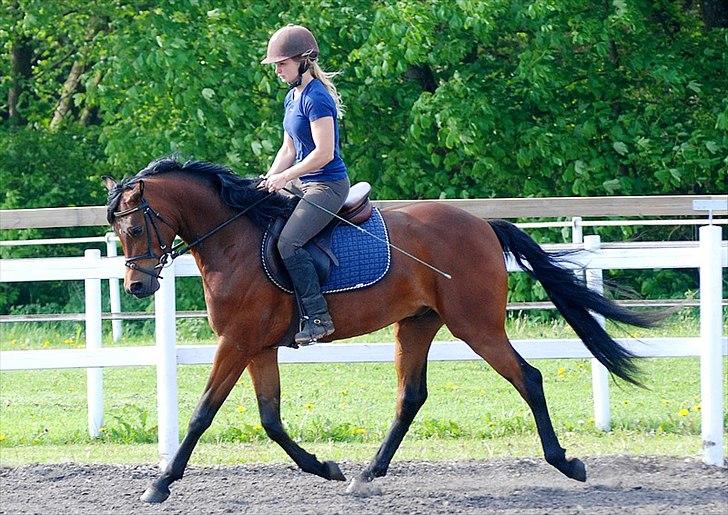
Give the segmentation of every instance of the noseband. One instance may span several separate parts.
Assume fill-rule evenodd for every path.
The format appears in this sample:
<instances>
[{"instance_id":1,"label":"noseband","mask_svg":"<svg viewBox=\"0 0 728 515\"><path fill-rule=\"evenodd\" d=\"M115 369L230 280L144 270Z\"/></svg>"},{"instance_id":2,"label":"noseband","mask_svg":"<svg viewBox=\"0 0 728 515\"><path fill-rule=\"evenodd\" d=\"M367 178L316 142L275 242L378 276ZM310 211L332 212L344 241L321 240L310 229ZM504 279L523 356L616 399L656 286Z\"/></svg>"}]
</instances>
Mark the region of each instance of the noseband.
<instances>
[{"instance_id":1,"label":"noseband","mask_svg":"<svg viewBox=\"0 0 728 515\"><path fill-rule=\"evenodd\" d=\"M140 205L130 209L113 213L114 218L127 216L140 211L144 214L145 224L145 230L147 238L147 253L127 258L124 266L151 276L157 279L161 279L161 269L170 264L173 260L187 252L215 233L234 221L265 200L276 193L271 192L251 204L235 215L203 235L188 245L183 242L176 245L171 248L162 242L161 235L156 220L160 221L172 229L176 233L175 228L150 206L142 194ZM138 266L137 261L144 259L158 259L158 263L151 269ZM154 231L162 254L157 256L153 251L150 225Z\"/></svg>"}]
</instances>

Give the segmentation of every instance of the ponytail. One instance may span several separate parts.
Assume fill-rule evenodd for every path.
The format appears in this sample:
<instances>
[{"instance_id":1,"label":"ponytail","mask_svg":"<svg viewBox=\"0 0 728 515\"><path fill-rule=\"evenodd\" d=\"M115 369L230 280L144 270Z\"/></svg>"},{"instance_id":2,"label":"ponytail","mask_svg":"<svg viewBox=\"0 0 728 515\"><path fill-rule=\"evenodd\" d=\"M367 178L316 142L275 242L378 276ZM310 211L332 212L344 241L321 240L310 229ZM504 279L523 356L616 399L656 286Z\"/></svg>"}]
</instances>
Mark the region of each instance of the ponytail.
<instances>
[{"instance_id":1,"label":"ponytail","mask_svg":"<svg viewBox=\"0 0 728 515\"><path fill-rule=\"evenodd\" d=\"M313 78L320 80L326 88L334 100L337 110L337 117L339 118L343 117L345 107L343 104L341 97L332 81L333 78L341 72L326 72L322 70L317 61L308 59L308 68Z\"/></svg>"}]
</instances>

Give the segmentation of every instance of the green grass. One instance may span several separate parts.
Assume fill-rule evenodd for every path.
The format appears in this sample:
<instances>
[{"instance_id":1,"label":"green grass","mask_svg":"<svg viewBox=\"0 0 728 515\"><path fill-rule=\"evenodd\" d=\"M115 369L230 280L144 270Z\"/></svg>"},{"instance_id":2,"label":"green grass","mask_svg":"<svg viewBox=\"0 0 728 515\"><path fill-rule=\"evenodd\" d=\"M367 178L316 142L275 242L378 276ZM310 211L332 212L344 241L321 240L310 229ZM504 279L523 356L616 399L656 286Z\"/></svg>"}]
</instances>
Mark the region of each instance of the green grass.
<instances>
[{"instance_id":1,"label":"green grass","mask_svg":"<svg viewBox=\"0 0 728 515\"><path fill-rule=\"evenodd\" d=\"M155 430L156 421L155 372L149 367L104 370L105 423L102 441L92 441L86 433L85 374L83 370L20 371L0 373L0 461L4 464L49 461L156 462ZM544 374L546 393L554 423L563 445L578 454L623 453L693 455L700 453L699 363L696 358L642 360L649 390L617 385L610 390L614 431L606 435L594 428L591 403L590 366L587 360L546 360L533 362ZM470 458L541 454L531 412L512 387L482 362L431 362L428 369L430 397L413 424L398 459ZM392 364L368 364L282 365L282 412L289 434L312 451L331 459L365 460L375 452L393 417L396 381ZM287 457L263 434L249 377L243 376L200 443L192 462L200 464L287 461ZM180 431L182 435L211 367L201 365L179 367Z\"/></svg>"},{"instance_id":2,"label":"green grass","mask_svg":"<svg viewBox=\"0 0 728 515\"><path fill-rule=\"evenodd\" d=\"M0 463L11 464L34 462L75 461L130 463L156 461L156 377L152 367L133 367L104 370L105 424L99 441L87 437L85 370L14 371L0 373ZM618 384L611 388L613 430L606 434L595 429L592 412L590 363L586 360L545 360L532 362L542 371L551 414L563 446L578 455L614 453L693 455L701 453L699 365L698 358L642 359L647 390ZM540 446L530 410L514 389L483 362L431 362L428 367L429 399L416 418L397 459L454 459L541 455ZM329 459L364 461L373 455L387 430L394 413L396 380L393 363L281 365L283 418L290 435L311 451ZM194 453L192 462L200 464L289 461L283 452L264 435L248 374L244 374ZM82 324L64 323L60 324L4 324L0 344L2 350L84 347ZM210 365L178 367L180 435L184 434L190 416L204 387ZM508 320L508 333L513 339L573 337L571 330L560 321L543 323L528 317L514 317ZM699 323L690 311L681 311L657 331L634 330L636 336L697 336ZM181 343L199 342L200 321L178 323L178 337ZM393 341L392 330L388 328L355 341ZM133 333L117 345L150 345L149 339ZM444 329L436 339L447 340L453 337Z\"/></svg>"},{"instance_id":3,"label":"green grass","mask_svg":"<svg viewBox=\"0 0 728 515\"><path fill-rule=\"evenodd\" d=\"M83 348L85 344L84 325L80 322L48 322L44 323L3 323L0 327L0 351L14 350ZM507 333L512 340L532 338L576 338L575 332L560 317L545 321L538 314L526 315L513 315L507 319ZM699 336L699 323L695 309L688 308L680 311L669 318L659 328L649 329L632 328L626 329L621 326L608 325L610 333L616 337L650 337L671 336L678 337ZM154 336L152 324L143 322L125 322L122 340L112 344L110 322L106 321L104 325L104 346L123 346L152 345ZM184 319L177 322L177 339L179 344L204 343L215 344L215 339L205 319ZM345 341L370 342L390 342L394 340L392 326L378 331ZM453 335L444 327L439 332L435 339L439 341L453 340ZM724 325L724 332L728 332L728 320Z\"/></svg>"}]
</instances>

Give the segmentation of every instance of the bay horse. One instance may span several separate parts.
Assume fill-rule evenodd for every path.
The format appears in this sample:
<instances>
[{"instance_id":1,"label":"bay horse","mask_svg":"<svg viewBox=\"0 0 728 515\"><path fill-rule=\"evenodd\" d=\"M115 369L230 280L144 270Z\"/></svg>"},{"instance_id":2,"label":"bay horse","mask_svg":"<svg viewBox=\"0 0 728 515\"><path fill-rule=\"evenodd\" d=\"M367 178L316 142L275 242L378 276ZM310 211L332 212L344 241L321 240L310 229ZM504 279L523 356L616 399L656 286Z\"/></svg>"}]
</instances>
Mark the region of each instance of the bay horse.
<instances>
[{"instance_id":1,"label":"bay horse","mask_svg":"<svg viewBox=\"0 0 728 515\"><path fill-rule=\"evenodd\" d=\"M504 254L510 252L519 264L542 284L552 301L591 352L613 375L639 385L639 373L630 353L607 334L591 313L644 328L655 324L655 316L631 312L586 287L573 272L558 264L558 256L546 252L525 233L504 220L485 221L459 209L433 202L382 210L392 244L452 275L451 280L399 253L392 253L390 270L381 281L365 289L327 295L327 299L337 332L323 341L355 337L395 324L395 365L398 385L395 419L371 463L351 482L347 491L366 494L374 478L385 476L393 457L427 395L427 359L432 340L443 324L515 387L532 410L546 461L572 480L586 481L586 466L577 458L567 459L555 433L546 405L540 372L525 361L511 345L505 331L507 276ZM280 382L276 348L284 344L295 313L294 298L274 285L265 275L258 252L264 231L272 219L290 211L290 198L257 189L258 179L240 177L224 166L199 161L179 162L172 156L153 161L143 170L119 183L106 177L108 220L121 241L128 268L124 278L125 291L137 297L151 296L159 287L159 271L168 258L176 234L188 245L201 273L210 324L219 341L208 382L190 421L187 433L170 463L142 495L143 502L162 503L170 494L170 484L181 478L194 448L246 367L250 373L264 430L302 470L332 481L346 479L336 462L321 461L294 442L285 431L280 414Z\"/></svg>"}]
</instances>

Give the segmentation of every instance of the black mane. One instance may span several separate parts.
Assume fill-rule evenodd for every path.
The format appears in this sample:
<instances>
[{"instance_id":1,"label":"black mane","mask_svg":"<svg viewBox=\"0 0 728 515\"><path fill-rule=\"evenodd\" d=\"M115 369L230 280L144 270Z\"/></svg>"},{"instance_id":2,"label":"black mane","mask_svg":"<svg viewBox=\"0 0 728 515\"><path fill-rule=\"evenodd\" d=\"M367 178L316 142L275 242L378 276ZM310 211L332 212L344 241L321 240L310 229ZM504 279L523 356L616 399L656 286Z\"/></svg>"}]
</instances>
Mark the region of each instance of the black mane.
<instances>
[{"instance_id":1,"label":"black mane","mask_svg":"<svg viewBox=\"0 0 728 515\"><path fill-rule=\"evenodd\" d=\"M118 205L123 191L130 188L142 179L168 172L183 172L208 182L217 190L223 203L230 207L239 211L265 196L269 193L257 188L259 178L246 178L238 176L230 169L222 165L201 161L188 161L181 164L174 155L154 160L134 176L123 179L109 192L107 200L107 219L111 225L114 219L114 212L118 210ZM297 199L287 197L281 194L274 194L250 210L246 214L253 223L262 228L266 228L271 221L280 216L288 217Z\"/></svg>"}]
</instances>

